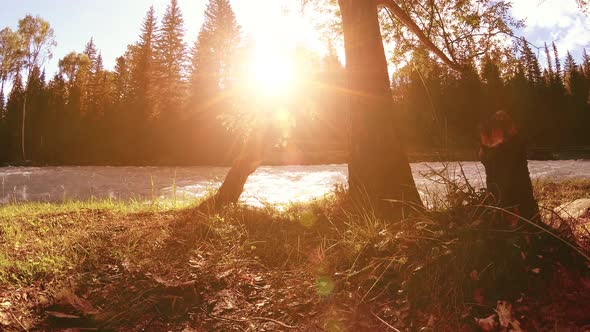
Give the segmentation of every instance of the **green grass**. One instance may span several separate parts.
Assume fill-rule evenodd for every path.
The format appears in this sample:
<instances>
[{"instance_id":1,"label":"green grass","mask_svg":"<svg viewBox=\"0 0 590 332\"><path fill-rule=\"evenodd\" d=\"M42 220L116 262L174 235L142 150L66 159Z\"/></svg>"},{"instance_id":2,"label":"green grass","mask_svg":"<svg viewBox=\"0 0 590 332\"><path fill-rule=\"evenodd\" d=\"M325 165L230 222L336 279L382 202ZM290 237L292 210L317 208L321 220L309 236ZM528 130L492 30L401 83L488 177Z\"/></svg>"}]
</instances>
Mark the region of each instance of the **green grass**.
<instances>
[{"instance_id":1,"label":"green grass","mask_svg":"<svg viewBox=\"0 0 590 332\"><path fill-rule=\"evenodd\" d=\"M15 283L28 284L44 278L61 275L75 268L80 260L101 245L100 240L103 235L115 229L121 223L132 218L131 216L144 214L148 215L171 214L187 207L191 204L180 205L162 201L157 204L137 201L92 200L90 201L71 201L57 204L45 203L23 203L0 206L0 233L2 237L0 244L0 283ZM121 244L125 247L133 246L131 244Z\"/></svg>"},{"instance_id":2,"label":"green grass","mask_svg":"<svg viewBox=\"0 0 590 332\"><path fill-rule=\"evenodd\" d=\"M475 224L484 214L474 198L467 206L461 204L442 211L430 211L402 221L381 220L370 213L349 207L344 191L337 191L334 195L305 204L294 204L277 211L269 206L259 209L235 205L213 215L205 215L190 209L198 202L178 204L162 201L155 204L138 201L75 201L58 204L30 203L0 206L0 301L15 303L23 313L20 323L30 328L39 323L38 300L23 301L17 290L31 288L29 297L44 293L59 302L64 290L84 296L101 313L93 316L104 327L119 328L133 326L155 318L179 320L196 328L229 330L237 327L258 326L271 318L302 328L314 326L334 330L345 327L355 330L385 328L384 320L401 328L408 325L410 315L415 324L427 324L428 313L449 319L436 321L436 326L443 330L460 325L461 317L471 305L468 300L473 288L468 274L476 269L485 280L487 270L497 273L510 266L490 266L490 247L499 248L498 239L506 240L511 236L491 232ZM534 190L541 204L553 207L590 194L590 181L574 180L560 183L536 181ZM222 314L227 318L216 318L215 305L221 289L239 294L235 308ZM178 286L190 281L194 284L197 300L183 291L179 296Z\"/></svg>"}]
</instances>

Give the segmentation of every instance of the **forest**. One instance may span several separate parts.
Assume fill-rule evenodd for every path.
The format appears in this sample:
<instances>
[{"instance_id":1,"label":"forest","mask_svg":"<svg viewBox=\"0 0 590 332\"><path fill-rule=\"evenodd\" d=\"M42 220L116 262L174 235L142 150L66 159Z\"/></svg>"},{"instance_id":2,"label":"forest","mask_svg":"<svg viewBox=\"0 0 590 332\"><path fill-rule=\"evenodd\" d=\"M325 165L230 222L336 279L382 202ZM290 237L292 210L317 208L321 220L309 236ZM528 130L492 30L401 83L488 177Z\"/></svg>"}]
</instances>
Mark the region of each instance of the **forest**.
<instances>
[{"instance_id":1,"label":"forest","mask_svg":"<svg viewBox=\"0 0 590 332\"><path fill-rule=\"evenodd\" d=\"M140 29L139 39L127 47L127 51L117 59L113 71L105 69L99 46L91 39L79 52L73 52L59 60L59 71L54 75L43 70L42 58L50 54L59 36L54 36L50 23L39 17L27 16L19 22L19 28L14 31L7 27L0 32L0 161L7 163L31 161L37 164L110 164L115 165L170 164L229 164L236 154L248 129L243 120L244 107L265 108L269 105L255 105L255 93L236 92L247 79L246 58L254 53L256 43L243 35L229 4L224 1L210 4L206 11L206 18L193 46L186 46L182 12L177 3L173 1L159 22L153 7L147 13ZM517 38L506 52L491 52L466 64L469 69L460 75L422 48L412 51L408 59L391 77L396 119L410 151L470 148L477 146L478 124L496 110L505 110L514 116L531 146L556 148L589 145L590 137L585 124L590 123L590 57L584 49L582 59L577 62L570 53L559 54L555 43L534 46L523 38ZM285 163L331 162L333 158L312 156L345 151L347 122L344 66L332 43L327 42L327 53L322 55L301 45L294 50L298 68L306 73L297 95L278 102L273 106L287 103L291 110L284 118L270 125L275 142L273 159ZM36 45L27 26L45 27L42 41ZM290 157L286 151L295 151L299 157ZM547 61L539 64L541 53ZM26 116L23 124L23 111L26 107Z\"/></svg>"},{"instance_id":2,"label":"forest","mask_svg":"<svg viewBox=\"0 0 590 332\"><path fill-rule=\"evenodd\" d=\"M109 70L95 39L83 39L79 49L60 58L56 74L44 70L59 40L49 21L26 13L14 28L0 30L0 163L0 319L0 331L21 331L433 331L590 331L590 160L530 160L531 149L588 149L590 145L590 56L585 49L560 52L559 39L537 45L521 36L526 23L512 15L513 0L302 0L297 2L322 20L314 29L324 46L315 48L283 35L250 35L240 25L230 0L207 0L199 34L187 36L179 0L169 0L163 14L151 7L144 16L137 37ZM409 153L467 150L474 157L466 162L450 159L414 163ZM568 18L577 17L577 28L589 22L589 0L570 0ZM286 22L286 6L271 14ZM261 20L260 7L250 8L252 17ZM285 29L303 30L302 20ZM25 6L12 13L21 17Z\"/></svg>"}]
</instances>

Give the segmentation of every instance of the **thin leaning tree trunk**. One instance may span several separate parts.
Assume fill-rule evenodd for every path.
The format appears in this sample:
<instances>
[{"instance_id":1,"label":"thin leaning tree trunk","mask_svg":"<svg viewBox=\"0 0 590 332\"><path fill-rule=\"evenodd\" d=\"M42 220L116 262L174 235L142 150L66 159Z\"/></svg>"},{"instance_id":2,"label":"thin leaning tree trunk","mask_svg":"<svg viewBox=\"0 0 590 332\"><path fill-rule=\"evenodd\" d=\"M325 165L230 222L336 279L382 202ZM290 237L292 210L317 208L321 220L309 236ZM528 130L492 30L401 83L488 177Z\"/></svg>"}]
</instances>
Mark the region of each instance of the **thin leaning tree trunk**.
<instances>
[{"instance_id":1,"label":"thin leaning tree trunk","mask_svg":"<svg viewBox=\"0 0 590 332\"><path fill-rule=\"evenodd\" d=\"M343 23L345 47L347 82L349 92L350 130L349 188L352 196L368 202L378 211L388 216L397 216L404 212L404 207L421 208L423 204L417 190L406 153L395 122L394 106L390 86L388 71L379 24L376 1L354 0L339 0Z\"/></svg>"},{"instance_id":2,"label":"thin leaning tree trunk","mask_svg":"<svg viewBox=\"0 0 590 332\"><path fill-rule=\"evenodd\" d=\"M200 204L197 210L202 211L216 211L228 205L237 203L244 189L244 186L248 178L262 163L266 149L269 144L268 139L268 126L264 126L263 128L250 135L244 144L238 156L233 163L221 186L215 194Z\"/></svg>"}]
</instances>

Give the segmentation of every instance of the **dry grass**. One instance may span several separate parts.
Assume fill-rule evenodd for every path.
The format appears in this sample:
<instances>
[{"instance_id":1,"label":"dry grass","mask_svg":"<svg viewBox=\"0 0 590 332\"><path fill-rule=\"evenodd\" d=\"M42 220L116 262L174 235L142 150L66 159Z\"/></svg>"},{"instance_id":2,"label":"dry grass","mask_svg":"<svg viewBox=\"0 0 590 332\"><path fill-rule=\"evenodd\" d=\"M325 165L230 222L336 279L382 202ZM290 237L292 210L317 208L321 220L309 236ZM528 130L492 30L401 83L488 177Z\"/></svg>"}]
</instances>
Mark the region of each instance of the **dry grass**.
<instances>
[{"instance_id":1,"label":"dry grass","mask_svg":"<svg viewBox=\"0 0 590 332\"><path fill-rule=\"evenodd\" d=\"M371 214L346 208L346 195L338 191L333 197L303 205L295 205L281 211L234 206L214 215L193 214L192 209L144 205L140 202L125 203L103 202L73 202L59 205L29 204L0 207L0 326L8 330L56 327L81 327L136 331L193 330L307 330L352 331L420 328L429 325L440 330L453 330L462 325L472 326L474 316L480 317L493 309L498 294L512 295L515 290L497 288L509 270L522 263L509 248L523 236L498 232L479 222L487 212L477 205L477 195L463 194L461 200L472 200L443 211L416 214L404 221L380 220ZM536 183L535 190L542 204L555 206L589 193L590 181L571 181L564 183ZM485 301L475 306L472 294L479 287L486 289ZM473 281L473 270L478 272L478 282ZM544 280L530 279L542 285Z\"/></svg>"}]
</instances>

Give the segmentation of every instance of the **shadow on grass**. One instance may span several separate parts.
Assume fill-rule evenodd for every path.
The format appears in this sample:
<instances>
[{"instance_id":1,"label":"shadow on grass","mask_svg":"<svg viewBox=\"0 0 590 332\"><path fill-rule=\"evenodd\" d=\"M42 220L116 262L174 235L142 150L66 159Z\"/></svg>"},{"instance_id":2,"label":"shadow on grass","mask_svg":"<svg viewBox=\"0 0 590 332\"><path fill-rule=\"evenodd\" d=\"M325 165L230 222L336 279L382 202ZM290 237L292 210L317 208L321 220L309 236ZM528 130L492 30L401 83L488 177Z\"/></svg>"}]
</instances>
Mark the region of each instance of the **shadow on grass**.
<instances>
[{"instance_id":1,"label":"shadow on grass","mask_svg":"<svg viewBox=\"0 0 590 332\"><path fill-rule=\"evenodd\" d=\"M200 214L191 209L124 213L101 208L40 214L21 213L2 220L6 260L23 262L2 268L6 290L0 291L0 305L10 302L10 309L0 308L0 321L8 330L68 328L135 331L202 330L351 330L358 331L430 328L449 332L458 328L477 329L474 318L493 315L497 300L506 299L515 303L515 312L522 316L522 326L534 331L550 323L584 325L590 303L585 265L557 242L543 240L534 260L522 258L527 237L540 235L523 228L516 231L503 228L493 210L483 208L477 195L454 193L456 203L444 210L418 213L403 220L382 220L365 211L352 209L341 196L304 205L294 205L282 211L234 206L213 214ZM38 266L45 259L55 263Z\"/></svg>"}]
</instances>

